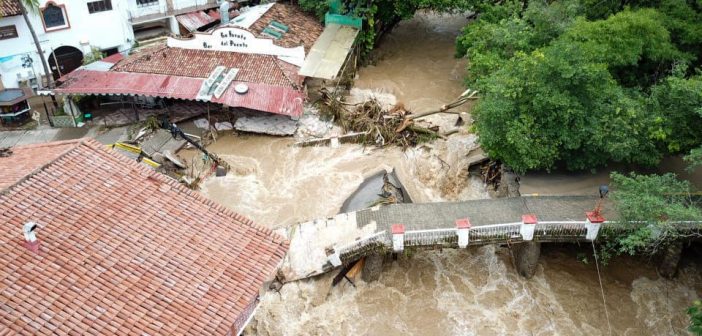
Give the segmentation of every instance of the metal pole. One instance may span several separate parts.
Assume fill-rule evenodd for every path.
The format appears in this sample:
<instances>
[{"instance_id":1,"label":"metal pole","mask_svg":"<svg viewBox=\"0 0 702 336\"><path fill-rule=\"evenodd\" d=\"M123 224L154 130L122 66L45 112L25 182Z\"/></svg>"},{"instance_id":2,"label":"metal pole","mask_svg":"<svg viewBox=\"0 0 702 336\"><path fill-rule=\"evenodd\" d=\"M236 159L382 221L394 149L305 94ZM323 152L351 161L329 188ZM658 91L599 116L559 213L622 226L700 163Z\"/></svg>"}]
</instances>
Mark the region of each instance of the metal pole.
<instances>
[{"instance_id":1,"label":"metal pole","mask_svg":"<svg viewBox=\"0 0 702 336\"><path fill-rule=\"evenodd\" d=\"M135 115L137 123L139 121L139 117L138 110L137 111L135 100L136 102L136 96L134 96L132 100L132 105Z\"/></svg>"},{"instance_id":2,"label":"metal pole","mask_svg":"<svg viewBox=\"0 0 702 336\"><path fill-rule=\"evenodd\" d=\"M71 117L72 120L75 127L79 127L78 126L74 113L73 109L73 105L72 96L68 95L65 99L64 97L64 104L68 104L69 109ZM65 100L67 97L68 101L65 101Z\"/></svg>"},{"instance_id":3,"label":"metal pole","mask_svg":"<svg viewBox=\"0 0 702 336\"><path fill-rule=\"evenodd\" d=\"M49 116L49 111L47 106L43 94L42 96L42 103L45 110L45 113L48 120L50 126L53 127L54 127L54 125L50 115Z\"/></svg>"},{"instance_id":4,"label":"metal pole","mask_svg":"<svg viewBox=\"0 0 702 336\"><path fill-rule=\"evenodd\" d=\"M62 75L59 64L58 63L53 47L51 48L52 52L51 54L53 58L55 63L56 69L59 75L59 78L63 76Z\"/></svg>"}]
</instances>

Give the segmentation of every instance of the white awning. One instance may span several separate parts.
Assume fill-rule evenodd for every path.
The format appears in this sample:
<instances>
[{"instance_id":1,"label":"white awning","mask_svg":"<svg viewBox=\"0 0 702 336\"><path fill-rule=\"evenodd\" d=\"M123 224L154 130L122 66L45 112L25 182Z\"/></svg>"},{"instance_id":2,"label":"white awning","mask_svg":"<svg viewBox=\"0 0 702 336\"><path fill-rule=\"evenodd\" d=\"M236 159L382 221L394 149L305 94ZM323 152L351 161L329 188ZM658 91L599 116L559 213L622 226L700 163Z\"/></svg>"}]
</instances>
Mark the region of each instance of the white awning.
<instances>
[{"instance_id":1,"label":"white awning","mask_svg":"<svg viewBox=\"0 0 702 336\"><path fill-rule=\"evenodd\" d=\"M357 28L349 26L334 24L328 24L309 52L302 67L298 73L303 76L326 79L335 79L338 75L352 47L354 41L359 32Z\"/></svg>"}]
</instances>

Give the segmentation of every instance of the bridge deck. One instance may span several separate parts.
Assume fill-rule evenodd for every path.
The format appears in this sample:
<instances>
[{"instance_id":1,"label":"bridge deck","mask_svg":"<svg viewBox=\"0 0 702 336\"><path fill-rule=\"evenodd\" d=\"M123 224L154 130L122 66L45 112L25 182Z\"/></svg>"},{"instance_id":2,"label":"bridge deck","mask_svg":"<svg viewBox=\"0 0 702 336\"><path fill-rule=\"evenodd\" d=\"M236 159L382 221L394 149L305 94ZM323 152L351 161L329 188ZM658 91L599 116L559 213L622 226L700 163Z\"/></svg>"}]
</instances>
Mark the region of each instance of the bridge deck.
<instances>
[{"instance_id":1,"label":"bridge deck","mask_svg":"<svg viewBox=\"0 0 702 336\"><path fill-rule=\"evenodd\" d=\"M460 202L398 204L390 205L341 214L332 218L316 220L299 224L288 228L287 235L291 242L289 251L281 268L281 273L286 282L315 275L329 270L332 266L328 261L328 252L333 249L355 252L347 258L366 253L359 250L373 244L388 245L392 224L404 224L406 232L414 237L413 246L428 245L445 242L455 238L456 219L469 218L475 232L470 237L482 238L482 243L501 242L510 239L521 240L517 225L507 225L493 232L490 225L520 223L524 214L535 214L540 222L584 222L586 218L585 212L594 210L599 198L586 196L533 196L496 199L476 200ZM566 224L556 227L545 224L540 226L542 234L549 230L556 232L563 239L576 240L583 234L584 227ZM608 220L613 220L615 216L610 204L605 200L603 215ZM423 234L420 230L438 230L431 235ZM481 233L480 226L488 226Z\"/></svg>"},{"instance_id":2,"label":"bridge deck","mask_svg":"<svg viewBox=\"0 0 702 336\"><path fill-rule=\"evenodd\" d=\"M546 196L544 197L522 197L476 200L461 202L453 202L409 204L397 204L385 206L378 209L367 209L356 212L357 224L360 228L374 221L377 223L377 231L390 230L390 225L399 223L404 224L407 230L423 230L443 228L454 228L456 219L463 218L469 218L473 226L477 226L520 222L522 214L535 213L539 221L584 221L586 211L591 211L595 208L598 198L586 196ZM610 220L613 213L609 208L608 204L604 204L604 216Z\"/></svg>"}]
</instances>

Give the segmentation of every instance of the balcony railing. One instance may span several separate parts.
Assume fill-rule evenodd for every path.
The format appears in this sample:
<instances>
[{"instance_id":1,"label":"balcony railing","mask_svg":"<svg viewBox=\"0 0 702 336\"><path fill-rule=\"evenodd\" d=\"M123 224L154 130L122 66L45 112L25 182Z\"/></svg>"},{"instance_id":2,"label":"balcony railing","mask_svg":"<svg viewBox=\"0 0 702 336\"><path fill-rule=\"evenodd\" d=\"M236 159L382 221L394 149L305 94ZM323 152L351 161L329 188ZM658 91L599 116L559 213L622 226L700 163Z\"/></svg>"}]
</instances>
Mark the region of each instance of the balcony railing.
<instances>
[{"instance_id":1,"label":"balcony railing","mask_svg":"<svg viewBox=\"0 0 702 336\"><path fill-rule=\"evenodd\" d=\"M217 0L160 0L151 2L145 1L138 2L135 0L130 5L128 10L129 20L132 24L137 24L191 12L218 7Z\"/></svg>"}]
</instances>

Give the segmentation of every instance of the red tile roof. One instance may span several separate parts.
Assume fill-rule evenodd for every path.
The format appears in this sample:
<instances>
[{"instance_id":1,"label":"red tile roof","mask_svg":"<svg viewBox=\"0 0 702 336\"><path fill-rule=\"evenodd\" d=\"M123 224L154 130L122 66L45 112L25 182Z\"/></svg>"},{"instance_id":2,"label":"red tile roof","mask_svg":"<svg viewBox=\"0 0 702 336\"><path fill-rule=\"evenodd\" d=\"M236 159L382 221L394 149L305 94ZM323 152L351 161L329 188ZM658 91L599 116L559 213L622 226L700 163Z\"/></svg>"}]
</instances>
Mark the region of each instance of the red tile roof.
<instances>
[{"instance_id":1,"label":"red tile roof","mask_svg":"<svg viewBox=\"0 0 702 336\"><path fill-rule=\"evenodd\" d=\"M10 16L21 15L21 6L18 0L0 0L0 17L6 17Z\"/></svg>"},{"instance_id":2,"label":"red tile roof","mask_svg":"<svg viewBox=\"0 0 702 336\"><path fill-rule=\"evenodd\" d=\"M45 144L11 148L13 154L9 157L0 157L0 167L2 167L0 175L0 190L7 188L32 172L41 168L48 163L55 159L63 153L75 147L75 141L63 141Z\"/></svg>"},{"instance_id":3,"label":"red tile roof","mask_svg":"<svg viewBox=\"0 0 702 336\"><path fill-rule=\"evenodd\" d=\"M217 66L221 65L230 68L235 67L240 69L236 79L239 81L282 86L300 86L304 78L296 74L299 69L294 65L278 60L275 56L217 51L186 49L160 46L133 54L116 64L110 71L159 74L177 76L201 78L206 78Z\"/></svg>"},{"instance_id":4,"label":"red tile roof","mask_svg":"<svg viewBox=\"0 0 702 336\"><path fill-rule=\"evenodd\" d=\"M277 21L288 26L289 30L285 33L281 39L273 41L275 44L289 48L295 47L303 45L307 54L322 32L324 28L318 19L310 14L306 13L299 8L299 6L281 3L276 3L252 25L248 29L258 38L264 38L269 39L272 37L262 34L263 30L269 25L271 21Z\"/></svg>"},{"instance_id":5,"label":"red tile roof","mask_svg":"<svg viewBox=\"0 0 702 336\"><path fill-rule=\"evenodd\" d=\"M175 181L105 148L94 140L75 140L67 142L13 148L11 157L0 159L0 171L21 171L15 165L27 165L26 175L13 183L6 179L0 192L0 314L0 334L174 335L179 334L226 335L253 301L260 287L280 262L287 248L287 242L270 231L184 187ZM32 252L23 246L22 225L30 220L38 223L39 254Z\"/></svg>"}]
</instances>

